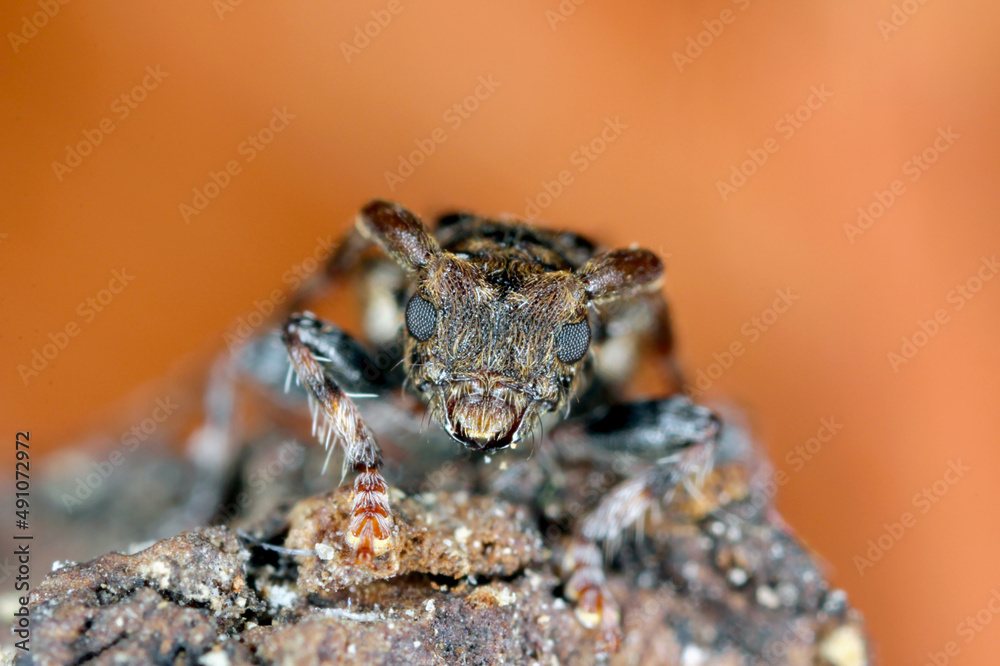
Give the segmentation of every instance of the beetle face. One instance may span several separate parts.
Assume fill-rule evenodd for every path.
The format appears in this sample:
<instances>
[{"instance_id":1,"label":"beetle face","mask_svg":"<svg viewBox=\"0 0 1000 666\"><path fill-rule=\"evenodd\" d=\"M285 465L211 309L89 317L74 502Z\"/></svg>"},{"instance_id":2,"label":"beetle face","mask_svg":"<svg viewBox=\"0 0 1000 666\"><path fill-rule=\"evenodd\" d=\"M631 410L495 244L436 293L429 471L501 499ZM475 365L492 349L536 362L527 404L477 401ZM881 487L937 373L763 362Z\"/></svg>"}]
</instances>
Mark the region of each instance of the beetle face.
<instances>
[{"instance_id":1,"label":"beetle face","mask_svg":"<svg viewBox=\"0 0 1000 666\"><path fill-rule=\"evenodd\" d=\"M356 226L361 235L371 239L415 278L416 287L406 307L406 345L404 355L409 384L424 395L433 414L451 436L473 450L490 450L506 447L528 434L540 414L563 406L579 385L579 373L591 341L587 308L658 289L663 270L662 262L651 252L639 249L616 250L594 255L581 267L554 250L554 236L536 233L527 225L484 221L461 240L453 232L454 252L445 250L412 213L390 202L375 200L362 210Z\"/></svg>"},{"instance_id":2,"label":"beetle face","mask_svg":"<svg viewBox=\"0 0 1000 666\"><path fill-rule=\"evenodd\" d=\"M427 398L433 415L453 438L472 450L487 451L508 447L530 433L540 414L564 406L577 387L579 370L590 346L590 329L587 314L587 296L581 279L566 271L544 271L531 264L508 257L481 257L473 259L443 252L420 274L417 287L406 306L407 370L410 383Z\"/></svg>"}]
</instances>

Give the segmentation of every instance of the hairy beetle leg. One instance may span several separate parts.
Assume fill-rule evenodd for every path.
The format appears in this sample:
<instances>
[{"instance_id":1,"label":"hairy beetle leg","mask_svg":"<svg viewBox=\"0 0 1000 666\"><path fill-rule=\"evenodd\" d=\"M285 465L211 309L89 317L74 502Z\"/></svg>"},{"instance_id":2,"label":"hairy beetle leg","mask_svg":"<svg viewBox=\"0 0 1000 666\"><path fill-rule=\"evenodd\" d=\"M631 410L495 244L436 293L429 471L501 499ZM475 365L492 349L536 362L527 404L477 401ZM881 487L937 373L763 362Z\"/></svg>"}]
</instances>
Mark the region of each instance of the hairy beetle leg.
<instances>
[{"instance_id":1,"label":"hairy beetle leg","mask_svg":"<svg viewBox=\"0 0 1000 666\"><path fill-rule=\"evenodd\" d=\"M603 568L603 559L600 551L595 543L578 538L573 540L566 552L563 564L563 572L569 576L566 586L566 596L575 603L575 615L579 622L589 629L599 630L604 650L613 653L620 647L622 635L620 610L608 587Z\"/></svg>"},{"instance_id":2,"label":"hairy beetle leg","mask_svg":"<svg viewBox=\"0 0 1000 666\"><path fill-rule=\"evenodd\" d=\"M354 495L350 524L345 539L355 552L357 564L371 564L374 558L384 553L392 547L392 518L388 502L387 485L378 469L374 467L362 467L355 480Z\"/></svg>"},{"instance_id":3,"label":"hairy beetle leg","mask_svg":"<svg viewBox=\"0 0 1000 666\"><path fill-rule=\"evenodd\" d=\"M317 433L319 440L329 448L335 439L342 443L345 453L345 469L352 468L356 471L351 517L345 540L356 554L355 564L373 565L374 559L395 547L392 535L393 520L389 504L387 484L381 474L382 458L381 450L355 404L320 362L334 350L332 342L340 332L309 314L293 314L283 328L283 339L296 373L311 395L314 407L314 431L317 418L323 418Z\"/></svg>"}]
</instances>

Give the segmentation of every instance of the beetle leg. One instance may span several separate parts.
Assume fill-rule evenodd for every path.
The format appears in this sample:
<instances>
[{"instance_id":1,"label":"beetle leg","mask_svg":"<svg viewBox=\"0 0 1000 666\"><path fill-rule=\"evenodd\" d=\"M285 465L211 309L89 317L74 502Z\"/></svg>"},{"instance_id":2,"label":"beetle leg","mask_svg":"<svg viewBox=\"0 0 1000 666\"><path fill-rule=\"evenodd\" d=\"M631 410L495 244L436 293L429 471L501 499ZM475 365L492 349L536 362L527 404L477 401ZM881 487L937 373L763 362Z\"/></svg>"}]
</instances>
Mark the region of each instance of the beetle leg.
<instances>
[{"instance_id":1,"label":"beetle leg","mask_svg":"<svg viewBox=\"0 0 1000 666\"><path fill-rule=\"evenodd\" d=\"M669 398L614 405L589 418L582 418L565 422L551 436L561 458L589 459L600 465L606 465L618 475L623 477L574 528L573 540L568 550L564 568L567 596L577 604L576 615L585 626L601 628L605 642L612 647L616 630L620 636L620 613L607 587L599 543L608 554L614 551L630 528L640 527L648 510L656 504L668 501L679 484L687 482L691 477L701 478L710 469L721 422L709 409L692 404L684 395Z\"/></svg>"},{"instance_id":2,"label":"beetle leg","mask_svg":"<svg viewBox=\"0 0 1000 666\"><path fill-rule=\"evenodd\" d=\"M605 650L612 653L616 652L620 646L622 636L620 610L608 587L605 576L601 551L593 541L577 537L571 540L563 558L562 571L566 579L566 596L576 604L574 611L579 622L589 629L597 629Z\"/></svg>"},{"instance_id":3,"label":"beetle leg","mask_svg":"<svg viewBox=\"0 0 1000 666\"><path fill-rule=\"evenodd\" d=\"M350 524L345 539L355 552L358 562L371 563L373 559L395 547L392 533L393 521L389 505L386 483L381 473L383 463L381 450L355 404L321 362L331 349L330 341L335 330L308 314L293 314L283 327L283 339L297 376L308 389L314 417L314 430L323 444L329 449L335 437L342 442L345 452L345 471L350 468L357 472Z\"/></svg>"}]
</instances>

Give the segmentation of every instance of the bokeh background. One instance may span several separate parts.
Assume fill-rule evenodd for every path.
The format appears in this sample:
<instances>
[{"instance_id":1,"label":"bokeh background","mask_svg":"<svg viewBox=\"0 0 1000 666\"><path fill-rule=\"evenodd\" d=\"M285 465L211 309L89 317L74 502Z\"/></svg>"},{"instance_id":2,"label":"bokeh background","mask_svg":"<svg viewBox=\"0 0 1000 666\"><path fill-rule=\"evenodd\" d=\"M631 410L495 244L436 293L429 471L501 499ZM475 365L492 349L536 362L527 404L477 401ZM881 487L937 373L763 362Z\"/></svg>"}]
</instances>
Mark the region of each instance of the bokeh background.
<instances>
[{"instance_id":1,"label":"bokeh background","mask_svg":"<svg viewBox=\"0 0 1000 666\"><path fill-rule=\"evenodd\" d=\"M30 428L37 466L45 467L44 454L102 428L119 432L152 409L163 378L208 361L240 324L351 222L358 205L375 196L392 198L427 216L452 207L533 215L592 234L608 244L639 243L665 254L683 364L692 378L706 372L707 396L726 396L748 409L762 440L786 478L776 502L790 523L829 562L834 580L865 613L883 664L923 664L954 641L949 663L992 664L1000 646L1000 628L986 604L1000 587L997 462L1000 283L988 261L1000 251L999 40L1000 6L988 1L856 0L661 2L319 2L271 3L231 0L150 3L16 1L0 7L2 206L0 226L0 408L4 425L3 470L12 469L13 432ZM76 332L35 376L21 372L68 325ZM806 460L794 452L816 435L825 418L843 426ZM205 201L196 197L232 161L234 174ZM857 564L879 537L889 546L870 568ZM780 289L797 297L783 314L768 314ZM916 518L897 539L884 534L907 510ZM115 270L134 276L118 294L106 292ZM724 357L733 342L743 343L741 356ZM960 477L946 473L952 463L969 468ZM859 227L859 206L873 215Z\"/></svg>"}]
</instances>

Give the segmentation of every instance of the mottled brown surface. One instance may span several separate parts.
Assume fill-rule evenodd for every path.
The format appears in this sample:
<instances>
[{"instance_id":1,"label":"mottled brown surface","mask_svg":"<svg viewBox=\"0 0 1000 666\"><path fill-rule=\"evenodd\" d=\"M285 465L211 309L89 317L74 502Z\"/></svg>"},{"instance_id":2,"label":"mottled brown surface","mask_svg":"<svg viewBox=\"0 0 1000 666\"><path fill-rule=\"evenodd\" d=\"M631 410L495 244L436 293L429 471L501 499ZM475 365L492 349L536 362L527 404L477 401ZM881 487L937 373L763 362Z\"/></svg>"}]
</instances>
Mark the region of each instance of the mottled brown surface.
<instances>
[{"instance_id":1,"label":"mottled brown surface","mask_svg":"<svg viewBox=\"0 0 1000 666\"><path fill-rule=\"evenodd\" d=\"M275 553L250 542L243 545L227 527L207 528L165 540L134 555L108 554L85 564L67 566L49 575L32 595L36 663L43 664L335 664L526 664L745 664L752 654L771 654L774 663L856 666L865 663L865 654L850 655L852 645L864 649L861 621L852 611L776 610L768 617L746 601L741 589L705 586L710 593L694 592L690 581L667 583L670 562L660 538L676 527L651 520L647 549L636 549L626 572L611 575L611 587L622 606L625 635L621 651L609 658L596 652L596 636L576 622L571 606L561 598L554 553L547 549L527 510L487 496L440 492L407 497L394 490L400 548L398 558L382 557L373 571L353 568L344 561L337 531L348 515L347 490L301 501L284 519L280 514L265 523L270 529L288 527L286 546L310 549L325 542L333 548L333 559ZM752 638L768 638L767 647L752 644ZM715 575L706 566L703 579Z\"/></svg>"},{"instance_id":2,"label":"mottled brown surface","mask_svg":"<svg viewBox=\"0 0 1000 666\"><path fill-rule=\"evenodd\" d=\"M49 574L31 596L33 631L33 658L40 664L99 663L182 663L210 649L223 636L241 631L248 620L264 608L247 583L244 564L248 554L225 528L211 528L164 540L135 555L108 554L84 564L67 566Z\"/></svg>"},{"instance_id":3,"label":"mottled brown surface","mask_svg":"<svg viewBox=\"0 0 1000 666\"><path fill-rule=\"evenodd\" d=\"M350 512L350 492L338 491L325 496L319 496L299 502L289 517L290 531L285 545L290 548L312 550L318 543L332 548L319 556L300 558L298 586L302 592L324 596L350 585L369 582L375 579L418 573L459 578L471 575L509 576L534 563L542 562L548 556L527 510L483 496L471 496L461 492L445 495L422 494L394 502L396 550L375 560L372 567L353 566L354 556L345 543L341 526L348 524Z\"/></svg>"}]
</instances>

